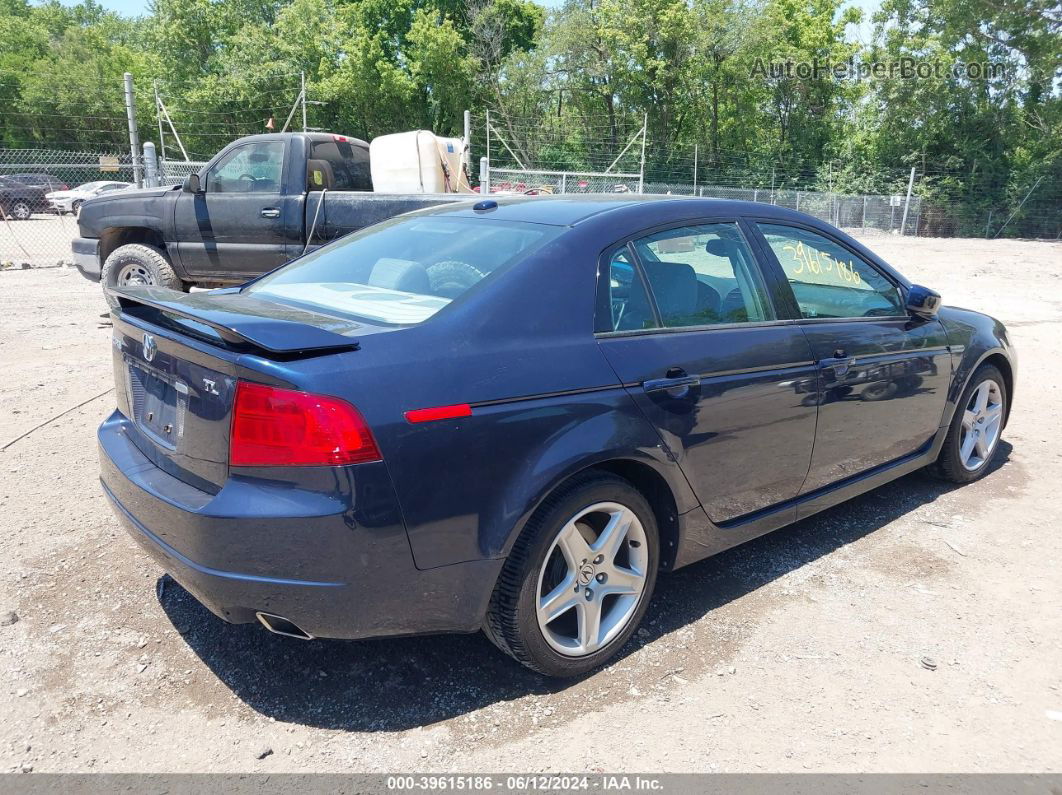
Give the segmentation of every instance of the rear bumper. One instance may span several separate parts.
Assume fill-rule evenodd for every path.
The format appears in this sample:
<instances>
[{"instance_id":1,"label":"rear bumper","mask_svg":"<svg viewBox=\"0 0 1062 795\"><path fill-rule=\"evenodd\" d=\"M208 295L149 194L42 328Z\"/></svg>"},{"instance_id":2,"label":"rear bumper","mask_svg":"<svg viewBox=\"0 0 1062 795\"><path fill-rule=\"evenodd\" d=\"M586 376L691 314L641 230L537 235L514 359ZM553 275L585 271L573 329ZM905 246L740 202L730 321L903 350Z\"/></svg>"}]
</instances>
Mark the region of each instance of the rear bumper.
<instances>
[{"instance_id":1,"label":"rear bumper","mask_svg":"<svg viewBox=\"0 0 1062 795\"><path fill-rule=\"evenodd\" d=\"M153 465L129 438L137 432L120 412L115 412L99 429L102 486L123 526L157 564L216 615L231 623L251 623L259 611L286 618L314 637L351 638L448 632L470 632L479 629L502 560L475 561L423 571L415 568L384 465L370 464L326 471L328 478L315 478L309 469L303 482L277 481L256 477L231 476L217 495L198 490Z\"/></svg>"},{"instance_id":2,"label":"rear bumper","mask_svg":"<svg viewBox=\"0 0 1062 795\"><path fill-rule=\"evenodd\" d=\"M98 253L99 240L78 237L73 239L71 245L73 261L78 270L86 279L96 282L100 282L102 265Z\"/></svg>"}]
</instances>

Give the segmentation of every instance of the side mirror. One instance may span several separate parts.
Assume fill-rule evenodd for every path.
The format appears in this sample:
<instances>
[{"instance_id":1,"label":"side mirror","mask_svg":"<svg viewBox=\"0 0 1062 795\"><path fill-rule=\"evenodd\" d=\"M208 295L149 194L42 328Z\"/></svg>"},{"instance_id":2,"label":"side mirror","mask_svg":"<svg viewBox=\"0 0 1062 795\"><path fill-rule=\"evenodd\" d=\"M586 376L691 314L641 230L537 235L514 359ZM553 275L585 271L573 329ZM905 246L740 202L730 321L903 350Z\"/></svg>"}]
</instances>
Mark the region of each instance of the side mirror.
<instances>
[{"instance_id":1,"label":"side mirror","mask_svg":"<svg viewBox=\"0 0 1062 795\"><path fill-rule=\"evenodd\" d=\"M192 173L187 176L183 184L182 189L184 192L196 194L202 191L199 177L197 173Z\"/></svg>"},{"instance_id":2,"label":"side mirror","mask_svg":"<svg viewBox=\"0 0 1062 795\"><path fill-rule=\"evenodd\" d=\"M927 319L931 319L936 316L941 305L941 298L940 294L926 287L918 285L912 285L908 292L906 303L906 308L909 313L915 316Z\"/></svg>"}]
</instances>

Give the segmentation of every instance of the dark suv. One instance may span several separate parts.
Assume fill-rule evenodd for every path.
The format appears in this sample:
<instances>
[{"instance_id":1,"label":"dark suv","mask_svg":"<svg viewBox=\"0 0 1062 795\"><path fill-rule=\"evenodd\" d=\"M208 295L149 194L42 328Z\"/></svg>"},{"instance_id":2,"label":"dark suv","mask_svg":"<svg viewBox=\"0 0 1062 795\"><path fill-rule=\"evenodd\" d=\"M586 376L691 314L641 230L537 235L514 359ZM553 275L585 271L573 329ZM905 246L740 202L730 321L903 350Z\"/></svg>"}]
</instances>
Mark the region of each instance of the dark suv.
<instances>
[{"instance_id":1,"label":"dark suv","mask_svg":"<svg viewBox=\"0 0 1062 795\"><path fill-rule=\"evenodd\" d=\"M50 191L63 189L63 183L48 175L18 174L16 175L0 175L0 212L4 217L16 220L28 220L33 213L50 211L50 206L45 194ZM28 178L53 180L47 184L26 181ZM53 184L57 187L48 187Z\"/></svg>"}]
</instances>

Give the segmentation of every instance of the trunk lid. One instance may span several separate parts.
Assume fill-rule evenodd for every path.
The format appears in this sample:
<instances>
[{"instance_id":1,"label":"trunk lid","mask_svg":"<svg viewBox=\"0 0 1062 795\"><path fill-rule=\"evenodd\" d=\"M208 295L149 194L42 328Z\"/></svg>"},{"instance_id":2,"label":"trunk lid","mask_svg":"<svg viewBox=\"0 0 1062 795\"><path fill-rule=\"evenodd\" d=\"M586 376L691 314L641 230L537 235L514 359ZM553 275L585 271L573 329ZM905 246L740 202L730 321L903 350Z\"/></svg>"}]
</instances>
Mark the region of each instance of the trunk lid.
<instances>
[{"instance_id":1,"label":"trunk lid","mask_svg":"<svg viewBox=\"0 0 1062 795\"><path fill-rule=\"evenodd\" d=\"M142 288L113 291L120 306L113 312L114 372L118 407L129 420L128 437L160 469L201 490L216 493L227 479L231 416L238 372L246 373L248 364L263 358L284 361L334 352L356 350L359 341L348 335L356 330L373 332L357 323L242 295L236 289L189 295L161 288ZM264 383L276 380L263 374Z\"/></svg>"}]
</instances>

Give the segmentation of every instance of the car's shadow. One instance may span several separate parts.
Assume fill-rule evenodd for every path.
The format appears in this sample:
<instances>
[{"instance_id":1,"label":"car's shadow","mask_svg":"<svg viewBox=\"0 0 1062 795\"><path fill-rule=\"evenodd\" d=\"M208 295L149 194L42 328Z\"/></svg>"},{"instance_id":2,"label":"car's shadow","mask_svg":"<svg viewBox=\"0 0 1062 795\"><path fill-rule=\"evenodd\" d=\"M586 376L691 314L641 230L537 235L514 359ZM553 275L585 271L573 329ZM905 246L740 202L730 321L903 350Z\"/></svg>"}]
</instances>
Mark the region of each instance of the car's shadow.
<instances>
[{"instance_id":1,"label":"car's shadow","mask_svg":"<svg viewBox=\"0 0 1062 795\"><path fill-rule=\"evenodd\" d=\"M528 694L558 692L570 686L568 681L548 680L527 670L498 651L482 634L361 641L303 641L272 635L257 625L228 625L211 614L175 582L165 577L160 599L164 611L192 649L232 692L255 710L274 719L323 728L364 731L394 731L430 724ZM704 616L713 610L874 531L897 518L933 502L954 487L917 472L801 522L659 579L646 626L650 634L639 633L622 652L622 656ZM992 469L1005 465L1012 447L1002 441Z\"/></svg>"}]
</instances>

